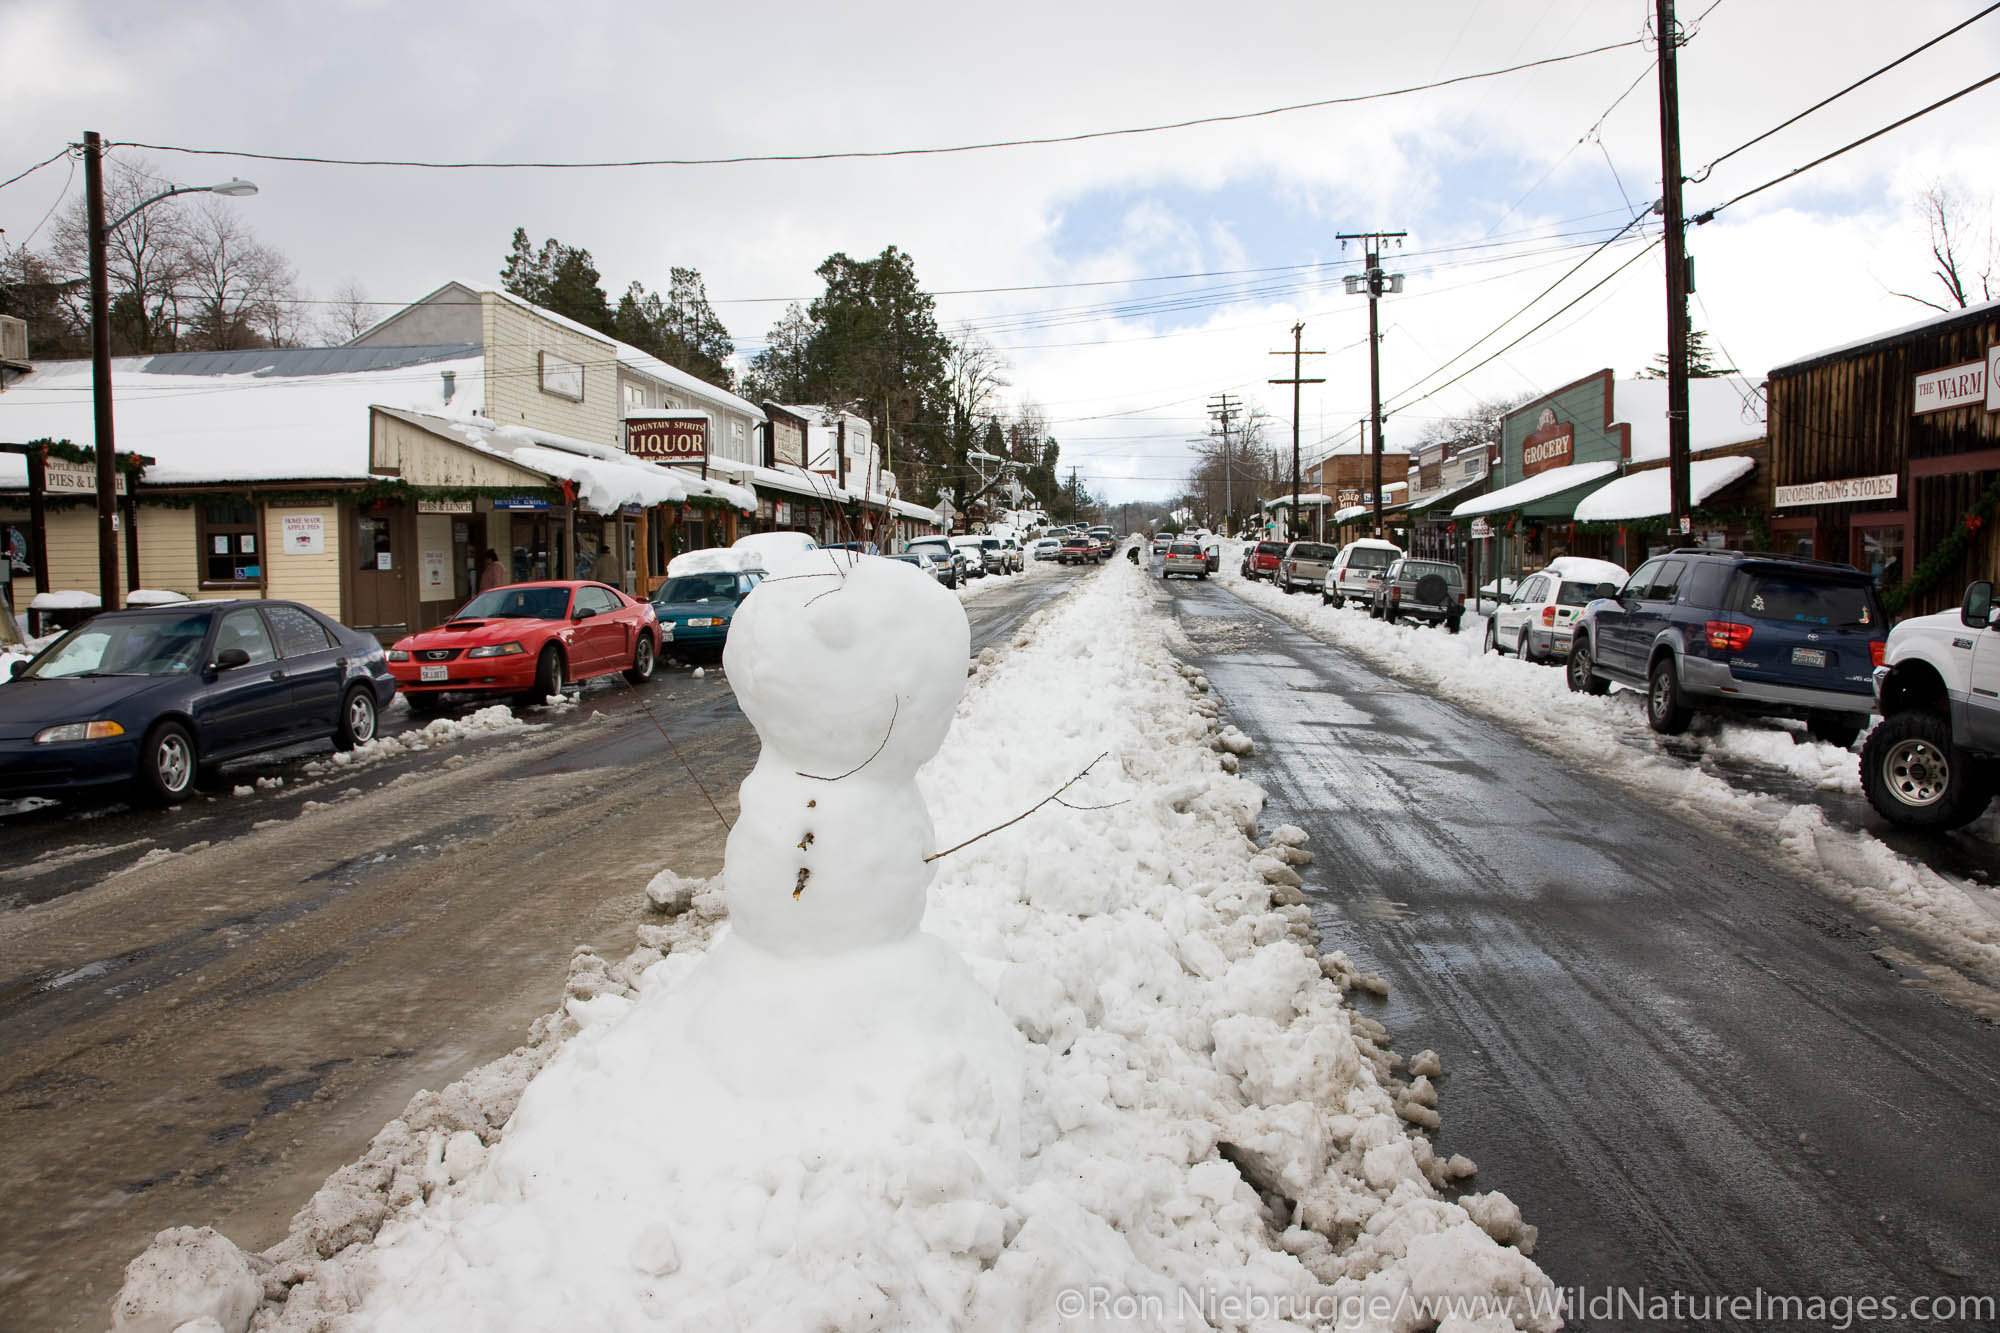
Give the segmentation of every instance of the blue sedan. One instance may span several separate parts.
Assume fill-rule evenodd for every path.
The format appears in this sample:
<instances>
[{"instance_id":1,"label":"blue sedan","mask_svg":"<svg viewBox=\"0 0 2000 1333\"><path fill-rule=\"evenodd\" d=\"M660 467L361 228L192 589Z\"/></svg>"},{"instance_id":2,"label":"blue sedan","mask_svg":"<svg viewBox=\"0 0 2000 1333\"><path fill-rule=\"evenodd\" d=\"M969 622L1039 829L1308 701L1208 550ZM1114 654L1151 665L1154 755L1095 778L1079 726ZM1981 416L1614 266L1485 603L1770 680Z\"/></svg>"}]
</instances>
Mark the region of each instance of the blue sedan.
<instances>
[{"instance_id":1,"label":"blue sedan","mask_svg":"<svg viewBox=\"0 0 2000 1333\"><path fill-rule=\"evenodd\" d=\"M678 649L713 648L719 651L725 644L730 622L741 602L763 577L761 571L729 571L686 574L669 578L650 598L664 637Z\"/></svg>"},{"instance_id":2,"label":"blue sedan","mask_svg":"<svg viewBox=\"0 0 2000 1333\"><path fill-rule=\"evenodd\" d=\"M143 800L171 804L191 794L199 775L228 759L324 738L345 749L374 739L379 711L392 700L396 689L379 642L303 606L278 600L189 602L105 613L77 626L26 664L15 663L12 680L0 685L0 797L59 794L129 784Z\"/></svg>"}]
</instances>

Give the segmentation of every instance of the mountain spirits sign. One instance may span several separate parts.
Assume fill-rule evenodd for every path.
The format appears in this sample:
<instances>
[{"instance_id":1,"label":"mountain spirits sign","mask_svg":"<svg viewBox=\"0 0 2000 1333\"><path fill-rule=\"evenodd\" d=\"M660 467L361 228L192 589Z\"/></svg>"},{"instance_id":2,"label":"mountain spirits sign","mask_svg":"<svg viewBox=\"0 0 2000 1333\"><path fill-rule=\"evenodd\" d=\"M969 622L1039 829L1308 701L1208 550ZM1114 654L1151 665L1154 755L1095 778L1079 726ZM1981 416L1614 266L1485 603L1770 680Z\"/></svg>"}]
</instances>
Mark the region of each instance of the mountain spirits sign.
<instances>
[{"instance_id":1,"label":"mountain spirits sign","mask_svg":"<svg viewBox=\"0 0 2000 1333\"><path fill-rule=\"evenodd\" d=\"M631 417L626 420L626 452L633 457L668 463L705 463L708 453L708 419L706 414L682 414L664 413L640 417Z\"/></svg>"}]
</instances>

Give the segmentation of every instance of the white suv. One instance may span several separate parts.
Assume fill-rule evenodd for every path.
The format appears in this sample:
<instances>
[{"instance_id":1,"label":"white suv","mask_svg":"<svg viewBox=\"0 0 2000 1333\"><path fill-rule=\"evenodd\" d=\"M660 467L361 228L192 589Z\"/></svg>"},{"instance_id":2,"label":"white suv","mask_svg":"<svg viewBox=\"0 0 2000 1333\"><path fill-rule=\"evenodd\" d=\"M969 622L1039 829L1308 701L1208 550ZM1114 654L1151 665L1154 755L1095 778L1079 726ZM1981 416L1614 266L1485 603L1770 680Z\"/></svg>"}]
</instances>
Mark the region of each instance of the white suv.
<instances>
[{"instance_id":1,"label":"white suv","mask_svg":"<svg viewBox=\"0 0 2000 1333\"><path fill-rule=\"evenodd\" d=\"M1405 553L1386 539L1359 539L1341 547L1328 571L1322 590L1322 602L1339 608L1347 598L1357 598L1365 605L1370 603L1380 583L1382 572Z\"/></svg>"},{"instance_id":2,"label":"white suv","mask_svg":"<svg viewBox=\"0 0 2000 1333\"><path fill-rule=\"evenodd\" d=\"M1567 660L1575 623L1601 583L1623 587L1630 572L1612 562L1567 556L1552 560L1542 570L1526 578L1510 596L1505 596L1488 620L1483 649L1490 652L1514 652L1525 661Z\"/></svg>"}]
</instances>

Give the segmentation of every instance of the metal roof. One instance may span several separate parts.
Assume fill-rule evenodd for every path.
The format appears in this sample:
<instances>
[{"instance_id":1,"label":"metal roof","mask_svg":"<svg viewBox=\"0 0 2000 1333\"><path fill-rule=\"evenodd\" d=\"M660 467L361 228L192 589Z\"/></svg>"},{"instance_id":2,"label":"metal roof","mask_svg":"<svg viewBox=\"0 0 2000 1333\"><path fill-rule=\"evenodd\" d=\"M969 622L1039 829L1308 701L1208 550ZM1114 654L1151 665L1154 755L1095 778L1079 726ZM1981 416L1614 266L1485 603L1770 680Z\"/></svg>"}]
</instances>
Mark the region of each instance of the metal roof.
<instances>
[{"instance_id":1,"label":"metal roof","mask_svg":"<svg viewBox=\"0 0 2000 1333\"><path fill-rule=\"evenodd\" d=\"M197 375L246 374L264 376L301 376L383 370L478 356L483 350L479 342L405 347L352 346L299 348L266 348L229 351L165 353L147 357L139 369L152 374Z\"/></svg>"}]
</instances>

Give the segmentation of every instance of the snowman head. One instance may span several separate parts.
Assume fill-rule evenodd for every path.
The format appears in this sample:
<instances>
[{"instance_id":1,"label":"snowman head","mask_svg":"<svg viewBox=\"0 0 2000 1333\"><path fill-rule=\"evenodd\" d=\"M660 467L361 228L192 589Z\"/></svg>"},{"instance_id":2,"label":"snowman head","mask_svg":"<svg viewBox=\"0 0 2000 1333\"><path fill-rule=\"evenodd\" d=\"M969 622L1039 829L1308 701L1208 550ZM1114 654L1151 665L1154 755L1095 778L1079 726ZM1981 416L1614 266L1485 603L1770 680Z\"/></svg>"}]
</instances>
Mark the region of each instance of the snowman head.
<instances>
[{"instance_id":1,"label":"snowman head","mask_svg":"<svg viewBox=\"0 0 2000 1333\"><path fill-rule=\"evenodd\" d=\"M736 697L765 746L803 773L830 778L864 769L873 780L908 778L934 754L944 739L965 684L970 651L969 626L959 601L917 565L823 548L779 562L744 601L731 626L723 661Z\"/></svg>"}]
</instances>

